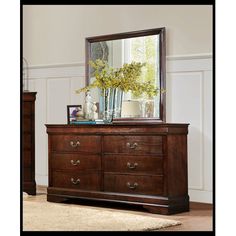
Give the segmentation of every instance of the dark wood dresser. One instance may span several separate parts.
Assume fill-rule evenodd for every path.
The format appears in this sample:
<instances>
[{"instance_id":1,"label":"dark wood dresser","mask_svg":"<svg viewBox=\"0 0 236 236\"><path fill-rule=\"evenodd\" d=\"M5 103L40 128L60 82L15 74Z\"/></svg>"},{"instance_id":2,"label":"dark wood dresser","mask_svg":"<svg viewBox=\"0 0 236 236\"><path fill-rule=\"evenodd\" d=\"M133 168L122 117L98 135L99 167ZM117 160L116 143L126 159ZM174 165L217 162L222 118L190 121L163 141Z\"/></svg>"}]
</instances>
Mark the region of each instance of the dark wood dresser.
<instances>
[{"instance_id":1,"label":"dark wood dresser","mask_svg":"<svg viewBox=\"0 0 236 236\"><path fill-rule=\"evenodd\" d=\"M23 181L23 191L26 192L31 195L36 195L35 169L35 108L36 92L27 92L23 93L23 107L22 105L23 111L23 130L22 135L23 145L22 149L23 153L22 158L22 162L23 172L22 170L23 177L22 175Z\"/></svg>"},{"instance_id":2,"label":"dark wood dresser","mask_svg":"<svg viewBox=\"0 0 236 236\"><path fill-rule=\"evenodd\" d=\"M91 125L46 125L47 129L49 145L49 185L47 191L47 200L51 202L62 202L70 198L75 198L108 201L141 205L152 213L171 214L187 211L189 210L188 182L187 177L187 144L188 124L169 124L165 123L153 124L136 124Z\"/></svg>"}]
</instances>

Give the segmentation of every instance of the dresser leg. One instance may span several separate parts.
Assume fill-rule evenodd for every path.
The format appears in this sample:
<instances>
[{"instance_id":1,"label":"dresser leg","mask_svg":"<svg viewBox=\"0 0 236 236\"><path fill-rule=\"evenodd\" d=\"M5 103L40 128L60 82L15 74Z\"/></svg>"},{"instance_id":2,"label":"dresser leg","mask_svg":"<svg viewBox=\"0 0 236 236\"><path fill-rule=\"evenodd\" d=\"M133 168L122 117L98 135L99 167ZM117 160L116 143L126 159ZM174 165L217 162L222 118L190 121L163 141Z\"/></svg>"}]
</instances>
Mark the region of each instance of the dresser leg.
<instances>
[{"instance_id":1,"label":"dresser leg","mask_svg":"<svg viewBox=\"0 0 236 236\"><path fill-rule=\"evenodd\" d=\"M47 195L47 201L52 202L61 203L59 202L64 202L69 199L63 197L52 195Z\"/></svg>"},{"instance_id":2,"label":"dresser leg","mask_svg":"<svg viewBox=\"0 0 236 236\"><path fill-rule=\"evenodd\" d=\"M23 191L30 195L36 195L36 189L30 189Z\"/></svg>"},{"instance_id":3,"label":"dresser leg","mask_svg":"<svg viewBox=\"0 0 236 236\"><path fill-rule=\"evenodd\" d=\"M189 210L189 204L187 203L188 204L176 205L172 205L168 207L155 206L151 206L143 205L143 208L147 209L150 212L155 214L159 214L168 215L180 213L184 212L188 212Z\"/></svg>"},{"instance_id":4,"label":"dresser leg","mask_svg":"<svg viewBox=\"0 0 236 236\"><path fill-rule=\"evenodd\" d=\"M23 187L23 192L25 192L30 195L36 195L36 185L35 181L31 181L33 182L24 182Z\"/></svg>"},{"instance_id":5,"label":"dresser leg","mask_svg":"<svg viewBox=\"0 0 236 236\"><path fill-rule=\"evenodd\" d=\"M156 206L151 206L143 205L143 208L147 210L151 213L158 214L162 214L166 215L170 214L168 210L168 208Z\"/></svg>"}]
</instances>

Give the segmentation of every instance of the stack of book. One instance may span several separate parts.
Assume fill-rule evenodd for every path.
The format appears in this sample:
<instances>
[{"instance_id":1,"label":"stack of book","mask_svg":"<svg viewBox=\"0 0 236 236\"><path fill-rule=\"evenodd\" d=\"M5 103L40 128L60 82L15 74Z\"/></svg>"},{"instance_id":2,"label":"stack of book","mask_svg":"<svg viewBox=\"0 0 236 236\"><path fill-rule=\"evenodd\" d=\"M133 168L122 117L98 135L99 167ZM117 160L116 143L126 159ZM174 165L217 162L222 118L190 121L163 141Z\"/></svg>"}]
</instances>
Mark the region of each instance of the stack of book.
<instances>
[{"instance_id":1,"label":"stack of book","mask_svg":"<svg viewBox=\"0 0 236 236\"><path fill-rule=\"evenodd\" d=\"M105 124L106 122L104 120L100 119L91 120L87 119L83 119L81 120L71 121L71 124L79 124L77 125L84 124Z\"/></svg>"}]
</instances>

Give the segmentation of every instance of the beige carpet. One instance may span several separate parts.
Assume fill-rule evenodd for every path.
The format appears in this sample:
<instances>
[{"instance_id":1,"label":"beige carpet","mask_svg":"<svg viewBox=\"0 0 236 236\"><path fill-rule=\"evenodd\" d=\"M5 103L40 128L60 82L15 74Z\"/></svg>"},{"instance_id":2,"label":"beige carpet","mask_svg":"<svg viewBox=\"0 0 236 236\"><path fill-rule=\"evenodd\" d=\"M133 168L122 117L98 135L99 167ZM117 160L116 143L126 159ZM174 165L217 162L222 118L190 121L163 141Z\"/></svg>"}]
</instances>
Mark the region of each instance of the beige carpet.
<instances>
[{"instance_id":1,"label":"beige carpet","mask_svg":"<svg viewBox=\"0 0 236 236\"><path fill-rule=\"evenodd\" d=\"M149 216L145 216L131 212L123 211L115 209L109 209L100 207L88 206L74 204L52 203L46 201L46 195L32 196L27 196L26 193L23 197L23 231L147 231L156 230L167 227L182 224L178 221L165 219Z\"/></svg>"}]
</instances>

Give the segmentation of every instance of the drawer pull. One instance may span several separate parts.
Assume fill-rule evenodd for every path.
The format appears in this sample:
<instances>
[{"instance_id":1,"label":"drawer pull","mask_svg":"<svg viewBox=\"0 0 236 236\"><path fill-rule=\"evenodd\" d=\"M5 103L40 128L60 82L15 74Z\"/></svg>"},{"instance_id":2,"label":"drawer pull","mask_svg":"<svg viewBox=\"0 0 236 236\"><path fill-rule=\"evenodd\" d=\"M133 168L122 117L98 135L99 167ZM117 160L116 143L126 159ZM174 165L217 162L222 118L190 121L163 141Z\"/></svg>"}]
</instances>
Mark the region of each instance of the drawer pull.
<instances>
[{"instance_id":1,"label":"drawer pull","mask_svg":"<svg viewBox=\"0 0 236 236\"><path fill-rule=\"evenodd\" d=\"M74 160L71 160L71 164L75 166L78 166L76 165L80 164L80 160L77 160L75 163Z\"/></svg>"},{"instance_id":2,"label":"drawer pull","mask_svg":"<svg viewBox=\"0 0 236 236\"><path fill-rule=\"evenodd\" d=\"M135 162L133 165L131 163L127 162L127 167L130 169L135 169L138 165L139 164Z\"/></svg>"},{"instance_id":3,"label":"drawer pull","mask_svg":"<svg viewBox=\"0 0 236 236\"><path fill-rule=\"evenodd\" d=\"M75 185L79 184L80 183L80 179L78 178L75 182L74 178L71 178L71 182Z\"/></svg>"},{"instance_id":4,"label":"drawer pull","mask_svg":"<svg viewBox=\"0 0 236 236\"><path fill-rule=\"evenodd\" d=\"M70 146L74 148L80 145L80 142L78 141L70 141Z\"/></svg>"},{"instance_id":5,"label":"drawer pull","mask_svg":"<svg viewBox=\"0 0 236 236\"><path fill-rule=\"evenodd\" d=\"M125 145L131 149L136 149L136 148L138 145L136 142L132 144L130 143L128 143Z\"/></svg>"},{"instance_id":6,"label":"drawer pull","mask_svg":"<svg viewBox=\"0 0 236 236\"><path fill-rule=\"evenodd\" d=\"M130 189L136 189L138 187L138 183L135 182L132 186L129 181L128 183L127 181L127 187Z\"/></svg>"}]
</instances>

